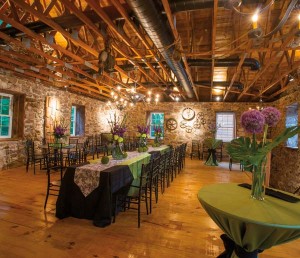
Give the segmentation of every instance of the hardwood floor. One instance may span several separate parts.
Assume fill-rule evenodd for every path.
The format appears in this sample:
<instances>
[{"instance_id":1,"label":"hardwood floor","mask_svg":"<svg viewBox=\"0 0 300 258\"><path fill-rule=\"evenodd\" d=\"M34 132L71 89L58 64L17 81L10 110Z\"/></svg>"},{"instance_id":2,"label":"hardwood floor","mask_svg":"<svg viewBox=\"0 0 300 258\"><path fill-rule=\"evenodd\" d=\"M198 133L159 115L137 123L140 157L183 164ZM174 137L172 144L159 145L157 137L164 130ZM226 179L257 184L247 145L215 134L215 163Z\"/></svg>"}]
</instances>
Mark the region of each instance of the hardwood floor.
<instances>
[{"instance_id":1,"label":"hardwood floor","mask_svg":"<svg viewBox=\"0 0 300 258\"><path fill-rule=\"evenodd\" d=\"M142 257L171 258L217 257L223 250L223 244L219 237L222 232L203 210L197 198L198 190L204 185L217 182L250 182L248 176L244 173L239 171L237 165L231 173L228 169L228 163L222 162L219 167L209 167L203 165L203 161L187 159L185 169L175 180L163 195L159 195L159 203L155 204L151 215L142 214L142 221L141 228L137 229L137 211L131 210L119 214L115 224L105 228L98 228L92 225L92 221L70 218L60 220L55 217L55 205L56 197L50 196L48 202L47 210L44 212L43 206L45 197L46 177L43 171L38 171L37 175L33 175L33 168L27 174L24 167L4 171L0 171L0 258L35 257L53 257L57 258L64 257L90 257L133 258ZM300 249L300 239L268 250L261 254L260 258L278 258L299 257Z\"/></svg>"}]
</instances>

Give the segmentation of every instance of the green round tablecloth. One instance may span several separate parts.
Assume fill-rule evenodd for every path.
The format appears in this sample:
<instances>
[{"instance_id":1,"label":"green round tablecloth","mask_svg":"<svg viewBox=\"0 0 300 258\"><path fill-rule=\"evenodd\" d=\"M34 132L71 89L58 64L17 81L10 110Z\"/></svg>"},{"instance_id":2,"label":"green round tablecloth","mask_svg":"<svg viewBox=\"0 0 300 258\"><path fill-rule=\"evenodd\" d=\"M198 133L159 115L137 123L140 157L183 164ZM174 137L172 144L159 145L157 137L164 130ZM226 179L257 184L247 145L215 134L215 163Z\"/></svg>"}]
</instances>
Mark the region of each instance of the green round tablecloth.
<instances>
[{"instance_id":1,"label":"green round tablecloth","mask_svg":"<svg viewBox=\"0 0 300 258\"><path fill-rule=\"evenodd\" d=\"M264 250L276 245L300 238L300 202L296 203L292 203L268 196L262 201L255 200L250 197L250 190L245 188L239 187L237 184L232 183L228 184L216 184L203 187L198 194L198 198L203 207L209 215L214 221L235 243L249 252L259 249Z\"/></svg>"}]
</instances>

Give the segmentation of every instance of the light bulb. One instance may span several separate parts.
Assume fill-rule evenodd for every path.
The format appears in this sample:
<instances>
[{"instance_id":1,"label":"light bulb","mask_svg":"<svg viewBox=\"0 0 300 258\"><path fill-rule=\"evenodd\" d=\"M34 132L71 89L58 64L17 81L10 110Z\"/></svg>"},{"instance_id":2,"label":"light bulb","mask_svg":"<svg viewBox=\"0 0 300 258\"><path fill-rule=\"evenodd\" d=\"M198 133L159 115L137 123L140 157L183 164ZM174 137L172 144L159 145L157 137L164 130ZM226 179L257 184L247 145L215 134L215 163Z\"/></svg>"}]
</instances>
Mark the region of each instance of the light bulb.
<instances>
[{"instance_id":1,"label":"light bulb","mask_svg":"<svg viewBox=\"0 0 300 258\"><path fill-rule=\"evenodd\" d=\"M179 101L179 97L177 95L175 98L175 101Z\"/></svg>"},{"instance_id":2,"label":"light bulb","mask_svg":"<svg viewBox=\"0 0 300 258\"><path fill-rule=\"evenodd\" d=\"M255 13L252 17L253 27L253 29L257 29L258 14L259 13Z\"/></svg>"},{"instance_id":3,"label":"light bulb","mask_svg":"<svg viewBox=\"0 0 300 258\"><path fill-rule=\"evenodd\" d=\"M153 94L152 93L149 89L148 94L149 95Z\"/></svg>"},{"instance_id":4,"label":"light bulb","mask_svg":"<svg viewBox=\"0 0 300 258\"><path fill-rule=\"evenodd\" d=\"M117 90L120 91L121 90L121 86L117 86Z\"/></svg>"},{"instance_id":5,"label":"light bulb","mask_svg":"<svg viewBox=\"0 0 300 258\"><path fill-rule=\"evenodd\" d=\"M130 103L131 108L133 105L133 103Z\"/></svg>"},{"instance_id":6,"label":"light bulb","mask_svg":"<svg viewBox=\"0 0 300 258\"><path fill-rule=\"evenodd\" d=\"M220 101L221 97L220 99L220 96L217 96L216 99L216 101Z\"/></svg>"}]
</instances>

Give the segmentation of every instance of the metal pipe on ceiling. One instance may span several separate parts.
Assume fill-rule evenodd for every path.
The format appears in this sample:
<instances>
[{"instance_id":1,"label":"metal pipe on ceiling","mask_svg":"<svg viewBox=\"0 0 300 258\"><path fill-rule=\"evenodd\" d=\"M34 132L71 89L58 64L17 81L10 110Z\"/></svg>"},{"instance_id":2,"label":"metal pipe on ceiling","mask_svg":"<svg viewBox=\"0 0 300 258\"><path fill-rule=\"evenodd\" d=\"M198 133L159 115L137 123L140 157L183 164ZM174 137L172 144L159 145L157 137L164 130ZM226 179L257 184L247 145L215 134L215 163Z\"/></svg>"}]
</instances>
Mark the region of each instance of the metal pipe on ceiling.
<instances>
[{"instance_id":1,"label":"metal pipe on ceiling","mask_svg":"<svg viewBox=\"0 0 300 258\"><path fill-rule=\"evenodd\" d=\"M215 59L214 67L231 67L238 66L240 60L239 58L235 59L229 59ZM245 58L244 63L243 61L242 67L249 67L252 71L256 71L260 69L261 66L260 65L259 61L253 58ZM202 67L211 66L212 60L198 59L188 59L188 62L189 66L194 67Z\"/></svg>"},{"instance_id":2,"label":"metal pipe on ceiling","mask_svg":"<svg viewBox=\"0 0 300 258\"><path fill-rule=\"evenodd\" d=\"M178 61L173 58L173 56L175 49L174 42L175 40L172 34L170 29L167 25L165 18L158 9L153 1L145 0L127 0L127 4L128 3L138 19L140 23L143 27L147 33L166 61L166 62L177 78L178 81L185 91L189 99L190 98L194 98L194 94L191 83L189 80L182 61Z\"/></svg>"},{"instance_id":3,"label":"metal pipe on ceiling","mask_svg":"<svg viewBox=\"0 0 300 258\"><path fill-rule=\"evenodd\" d=\"M230 59L216 59L215 62L215 67L233 67L238 66L240 59L236 58L237 59L232 59L228 58ZM190 67L211 67L212 60L200 59L187 59L187 62ZM242 66L243 67L249 67L252 71L256 71L260 69L261 65L260 65L259 61L253 58L245 58L244 62ZM135 66L131 64L126 64L124 65L120 65L120 69L121 68L126 71L130 71L135 69ZM147 66L143 63L139 63L143 68L147 69ZM159 69L160 67L154 64L154 68Z\"/></svg>"}]
</instances>

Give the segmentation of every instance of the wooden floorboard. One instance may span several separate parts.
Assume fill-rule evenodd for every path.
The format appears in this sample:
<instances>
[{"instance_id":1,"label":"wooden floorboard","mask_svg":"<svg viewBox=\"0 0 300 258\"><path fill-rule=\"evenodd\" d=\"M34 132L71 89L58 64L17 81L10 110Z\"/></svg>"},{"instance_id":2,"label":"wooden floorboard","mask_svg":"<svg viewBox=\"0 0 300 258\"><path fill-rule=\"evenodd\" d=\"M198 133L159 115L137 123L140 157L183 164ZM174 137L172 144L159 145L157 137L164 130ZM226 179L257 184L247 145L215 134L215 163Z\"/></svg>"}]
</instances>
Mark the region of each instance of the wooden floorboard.
<instances>
[{"instance_id":1,"label":"wooden floorboard","mask_svg":"<svg viewBox=\"0 0 300 258\"><path fill-rule=\"evenodd\" d=\"M223 244L219 237L222 232L203 210L197 198L198 190L205 185L218 182L250 182L249 176L245 173L239 171L236 165L231 173L226 162L220 163L220 167L209 167L203 165L203 161L187 159L185 169L166 190L164 194L159 196L159 202L154 205L152 215L142 214L142 221L141 228L137 229L137 213L133 210L120 213L117 217L115 224L105 228L97 228L88 220L77 219L72 217L60 220L55 217L55 205L56 197L50 196L46 212L43 208L46 185L46 177L44 171L37 171L37 175L33 175L33 168L27 174L24 167L4 171L0 171L0 258L37 257L70 257L75 258L88 257L135 258L142 257L171 258L217 257L223 250ZM259 257L264 258L282 258L299 257L300 249L300 239L265 251Z\"/></svg>"}]
</instances>

